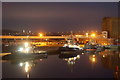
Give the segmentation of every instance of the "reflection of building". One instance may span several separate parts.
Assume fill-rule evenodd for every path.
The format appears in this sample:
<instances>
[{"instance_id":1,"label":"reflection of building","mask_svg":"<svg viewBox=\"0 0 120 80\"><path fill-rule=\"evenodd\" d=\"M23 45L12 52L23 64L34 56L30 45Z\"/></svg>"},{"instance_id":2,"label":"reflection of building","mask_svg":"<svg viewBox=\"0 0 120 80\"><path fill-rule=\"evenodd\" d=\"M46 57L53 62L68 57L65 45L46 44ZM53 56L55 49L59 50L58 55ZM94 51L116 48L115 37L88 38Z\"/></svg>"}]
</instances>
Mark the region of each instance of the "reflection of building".
<instances>
[{"instance_id":1,"label":"reflection of building","mask_svg":"<svg viewBox=\"0 0 120 80\"><path fill-rule=\"evenodd\" d=\"M103 17L102 27L102 31L108 31L108 37L118 39L119 38L120 40L120 36L119 29L120 31L119 25L120 23L118 21L120 20L117 18L105 17L104 19ZM118 25L118 23L119 23L119 24Z\"/></svg>"},{"instance_id":2,"label":"reflection of building","mask_svg":"<svg viewBox=\"0 0 120 80\"><path fill-rule=\"evenodd\" d=\"M103 51L105 52L101 52L99 53L103 56L101 56L101 61L104 67L109 68L107 69L112 69L114 72L114 76L115 80L120 80L120 61L119 63L120 59L120 52L116 51Z\"/></svg>"}]
</instances>

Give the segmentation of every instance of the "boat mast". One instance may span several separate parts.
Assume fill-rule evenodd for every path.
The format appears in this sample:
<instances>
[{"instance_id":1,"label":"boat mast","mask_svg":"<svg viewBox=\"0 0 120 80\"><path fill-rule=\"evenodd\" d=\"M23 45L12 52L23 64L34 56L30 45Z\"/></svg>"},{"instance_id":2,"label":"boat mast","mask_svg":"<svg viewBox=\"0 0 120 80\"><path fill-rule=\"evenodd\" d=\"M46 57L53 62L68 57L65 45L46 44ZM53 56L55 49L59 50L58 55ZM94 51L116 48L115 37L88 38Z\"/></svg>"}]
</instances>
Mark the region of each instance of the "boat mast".
<instances>
[{"instance_id":1,"label":"boat mast","mask_svg":"<svg viewBox=\"0 0 120 80\"><path fill-rule=\"evenodd\" d=\"M70 44L74 45L75 44L74 35L73 37L73 32L71 30L70 34L71 33L68 38L67 40L68 44Z\"/></svg>"}]
</instances>

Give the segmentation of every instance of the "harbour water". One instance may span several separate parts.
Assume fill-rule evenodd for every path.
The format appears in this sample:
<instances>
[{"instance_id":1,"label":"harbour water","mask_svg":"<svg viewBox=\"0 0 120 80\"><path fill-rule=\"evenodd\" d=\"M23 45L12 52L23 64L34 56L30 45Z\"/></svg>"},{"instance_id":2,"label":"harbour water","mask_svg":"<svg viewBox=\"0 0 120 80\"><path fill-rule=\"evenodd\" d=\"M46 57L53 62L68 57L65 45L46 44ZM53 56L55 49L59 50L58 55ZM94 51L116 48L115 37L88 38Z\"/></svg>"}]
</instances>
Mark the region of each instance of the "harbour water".
<instances>
[{"instance_id":1,"label":"harbour water","mask_svg":"<svg viewBox=\"0 0 120 80\"><path fill-rule=\"evenodd\" d=\"M61 55L58 51L57 52L58 47L44 47L40 48L40 49L48 51L46 57L25 59L26 58L20 59L16 59L2 60L2 77L5 78L110 78L118 80L120 79L120 62L119 64L120 58L120 51L117 50L107 49L104 51L98 52L86 51L69 54L69 53Z\"/></svg>"}]
</instances>

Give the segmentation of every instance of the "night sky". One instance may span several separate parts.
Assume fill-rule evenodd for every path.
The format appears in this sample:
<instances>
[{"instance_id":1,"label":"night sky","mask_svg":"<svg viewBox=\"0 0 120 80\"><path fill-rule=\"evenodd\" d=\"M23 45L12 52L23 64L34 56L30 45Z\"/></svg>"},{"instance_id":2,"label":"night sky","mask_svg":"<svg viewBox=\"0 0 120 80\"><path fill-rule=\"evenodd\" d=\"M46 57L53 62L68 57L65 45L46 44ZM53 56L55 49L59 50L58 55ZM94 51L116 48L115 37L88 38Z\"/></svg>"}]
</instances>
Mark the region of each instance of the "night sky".
<instances>
[{"instance_id":1,"label":"night sky","mask_svg":"<svg viewBox=\"0 0 120 80\"><path fill-rule=\"evenodd\" d=\"M58 32L72 31L79 31L96 30L100 31L101 30L101 26L102 18L105 17L117 17L118 11L118 6L117 2L96 2L85 2L87 3L79 2L62 2L64 3L57 2L59 3L53 2L32 2L3 2L2 5L2 17L3 15L2 22L2 27L3 29L7 29L21 31L24 29L25 30L31 30L35 32L43 32L41 31L50 32L55 32L60 31Z\"/></svg>"}]
</instances>

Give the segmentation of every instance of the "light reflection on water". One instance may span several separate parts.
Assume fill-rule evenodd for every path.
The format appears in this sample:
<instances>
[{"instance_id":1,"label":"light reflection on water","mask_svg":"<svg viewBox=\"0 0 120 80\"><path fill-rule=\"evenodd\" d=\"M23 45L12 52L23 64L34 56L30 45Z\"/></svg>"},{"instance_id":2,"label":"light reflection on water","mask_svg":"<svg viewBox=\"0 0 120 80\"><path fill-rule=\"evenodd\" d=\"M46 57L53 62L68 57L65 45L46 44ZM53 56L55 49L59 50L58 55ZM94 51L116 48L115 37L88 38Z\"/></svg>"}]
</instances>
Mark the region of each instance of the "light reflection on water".
<instances>
[{"instance_id":1,"label":"light reflection on water","mask_svg":"<svg viewBox=\"0 0 120 80\"><path fill-rule=\"evenodd\" d=\"M63 54L63 55L56 53L56 56L55 53L53 55L49 55L48 53L48 57L44 58L34 59L30 59L28 60L26 59L10 60L10 62L3 62L3 78L112 78L114 77L116 79L120 78L120 62L119 64L120 56L120 52L113 50L104 50L106 51L98 52L84 52L73 54Z\"/></svg>"}]
</instances>

